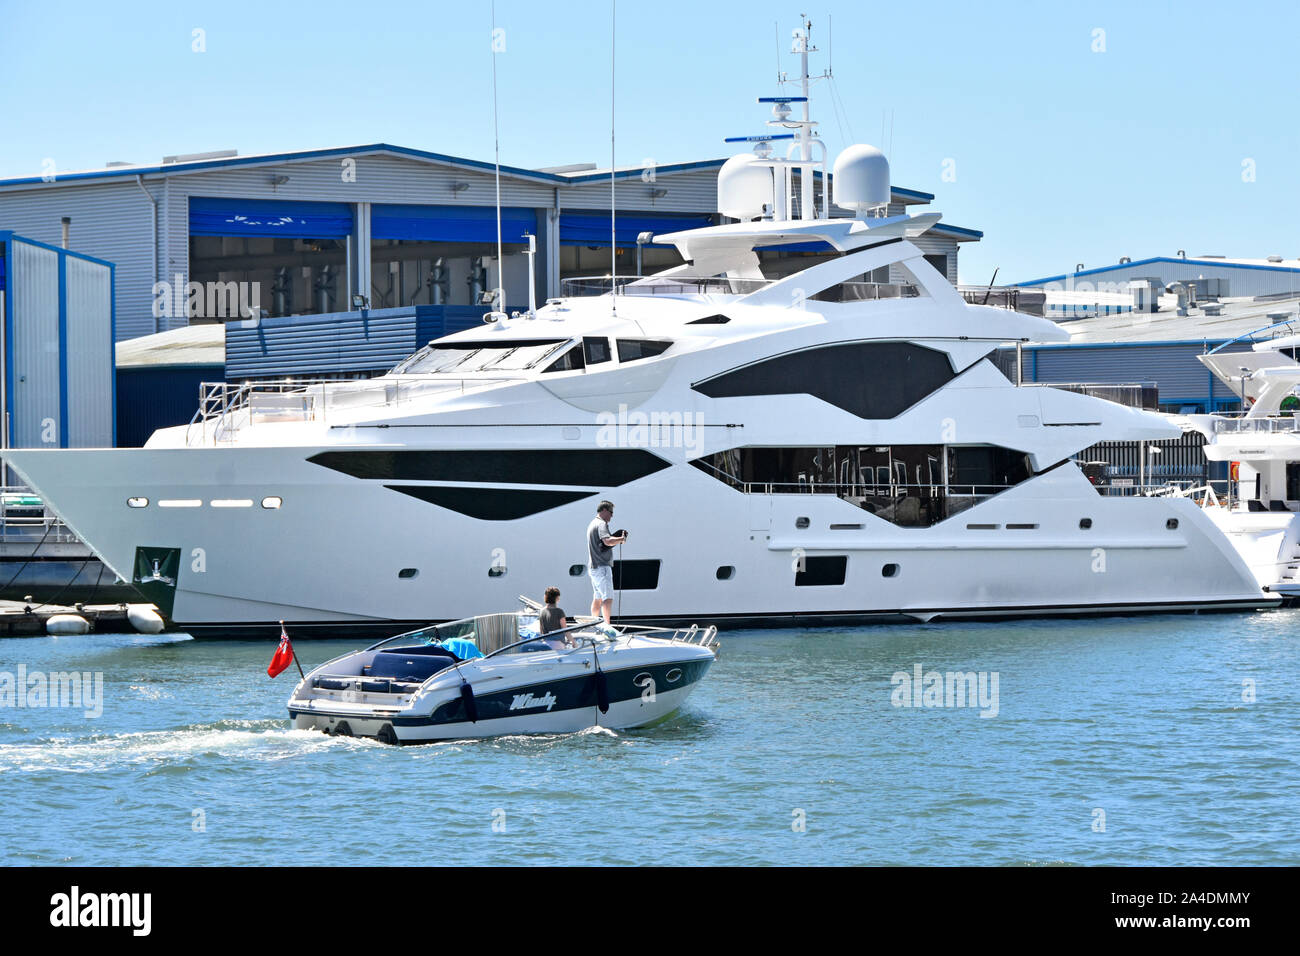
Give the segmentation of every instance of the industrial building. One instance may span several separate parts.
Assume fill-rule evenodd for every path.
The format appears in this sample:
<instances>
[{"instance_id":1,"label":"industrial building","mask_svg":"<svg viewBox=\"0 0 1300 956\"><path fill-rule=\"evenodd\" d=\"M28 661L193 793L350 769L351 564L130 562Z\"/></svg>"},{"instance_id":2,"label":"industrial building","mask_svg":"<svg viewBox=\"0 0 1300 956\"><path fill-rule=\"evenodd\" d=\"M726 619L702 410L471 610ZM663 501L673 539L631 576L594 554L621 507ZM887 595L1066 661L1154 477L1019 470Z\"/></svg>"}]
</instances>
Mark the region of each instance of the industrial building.
<instances>
[{"instance_id":1,"label":"industrial building","mask_svg":"<svg viewBox=\"0 0 1300 956\"><path fill-rule=\"evenodd\" d=\"M500 167L500 219L504 262L497 263L496 173L494 164L382 143L352 147L251 156L224 153L171 157L156 165L114 165L104 169L0 181L0 226L52 243L67 229L72 248L116 263L117 338L126 339L204 322L350 313L371 309L482 305L482 293L503 285L508 310L527 307L529 237L536 237L535 294L539 302L560 294L562 278L610 273L611 173L589 164L543 169ZM678 262L675 248L641 244L638 237L717 223L716 173L724 160L614 169L616 211L614 236L619 274L659 270ZM980 239L979 231L941 224L917 241L931 263L956 282L958 244ZM894 187L889 213L932 201L932 194ZM767 256L816 254L782 249Z\"/></svg>"},{"instance_id":2,"label":"industrial building","mask_svg":"<svg viewBox=\"0 0 1300 956\"><path fill-rule=\"evenodd\" d=\"M113 407L114 265L103 260L0 230L0 376L0 447L106 447L114 443L115 420Z\"/></svg>"},{"instance_id":3,"label":"industrial building","mask_svg":"<svg viewBox=\"0 0 1300 956\"><path fill-rule=\"evenodd\" d=\"M1279 255L1253 259L1208 255L1189 258L1180 250L1177 256L1133 260L1125 256L1116 264L1087 269L1080 263L1073 272L1015 283L1014 288L1039 290L1048 294L1047 315L1064 320L1083 318L1094 315L1129 311L1132 307L1131 291L1134 283L1158 286L1162 289L1181 283L1193 293L1193 298L1244 298L1300 295L1300 259L1286 259Z\"/></svg>"}]
</instances>

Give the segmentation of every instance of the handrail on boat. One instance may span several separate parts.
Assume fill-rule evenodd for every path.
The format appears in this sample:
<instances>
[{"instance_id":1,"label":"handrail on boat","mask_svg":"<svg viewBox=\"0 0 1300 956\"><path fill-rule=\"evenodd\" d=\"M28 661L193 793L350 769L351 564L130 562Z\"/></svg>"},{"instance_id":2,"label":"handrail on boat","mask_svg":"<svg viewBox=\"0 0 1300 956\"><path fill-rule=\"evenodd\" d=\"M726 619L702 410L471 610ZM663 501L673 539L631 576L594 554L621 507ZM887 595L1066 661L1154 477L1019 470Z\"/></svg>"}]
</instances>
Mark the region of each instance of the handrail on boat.
<instances>
[{"instance_id":1,"label":"handrail on boat","mask_svg":"<svg viewBox=\"0 0 1300 956\"><path fill-rule=\"evenodd\" d=\"M1256 341L1254 337L1261 334L1283 328L1292 333L1297 332L1296 326L1297 318L1291 318L1263 327L1243 333L1221 344L1210 350L1206 354L1213 355L1225 349L1229 346L1245 340ZM1279 336L1269 336L1275 338Z\"/></svg>"}]
</instances>

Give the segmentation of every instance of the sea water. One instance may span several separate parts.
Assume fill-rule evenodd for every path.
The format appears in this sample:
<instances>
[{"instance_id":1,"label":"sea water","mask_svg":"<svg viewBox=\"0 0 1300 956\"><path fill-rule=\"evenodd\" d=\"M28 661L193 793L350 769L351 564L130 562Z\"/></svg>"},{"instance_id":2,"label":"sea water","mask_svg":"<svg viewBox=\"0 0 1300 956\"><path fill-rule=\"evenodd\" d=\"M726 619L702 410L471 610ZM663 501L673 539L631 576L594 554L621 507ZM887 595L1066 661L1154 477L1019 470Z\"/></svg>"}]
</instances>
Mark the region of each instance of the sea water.
<instances>
[{"instance_id":1,"label":"sea water","mask_svg":"<svg viewBox=\"0 0 1300 956\"><path fill-rule=\"evenodd\" d=\"M297 669L270 680L265 670L277 642L198 641L182 635L106 636L0 640L0 861L6 864L1139 864L1300 864L1300 611L1262 613L721 632L721 657L678 716L652 729L452 742L403 748L291 729L285 707ZM59 706L55 675L99 677L101 700ZM309 666L358 644L301 640L297 654ZM32 694L34 674L51 681L43 702ZM28 697L15 687L21 666Z\"/></svg>"}]
</instances>

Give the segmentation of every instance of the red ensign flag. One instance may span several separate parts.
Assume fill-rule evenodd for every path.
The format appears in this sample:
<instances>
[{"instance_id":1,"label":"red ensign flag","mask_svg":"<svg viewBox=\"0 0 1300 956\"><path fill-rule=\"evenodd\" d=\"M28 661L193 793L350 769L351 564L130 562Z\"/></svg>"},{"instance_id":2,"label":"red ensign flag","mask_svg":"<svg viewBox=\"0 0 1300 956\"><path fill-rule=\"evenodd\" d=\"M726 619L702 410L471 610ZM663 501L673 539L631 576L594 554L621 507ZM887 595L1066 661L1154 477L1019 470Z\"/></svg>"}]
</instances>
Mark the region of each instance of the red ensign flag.
<instances>
[{"instance_id":1,"label":"red ensign flag","mask_svg":"<svg viewBox=\"0 0 1300 956\"><path fill-rule=\"evenodd\" d=\"M287 668L293 660L293 649L286 631L282 622L280 643L267 669L268 676L274 678Z\"/></svg>"}]
</instances>

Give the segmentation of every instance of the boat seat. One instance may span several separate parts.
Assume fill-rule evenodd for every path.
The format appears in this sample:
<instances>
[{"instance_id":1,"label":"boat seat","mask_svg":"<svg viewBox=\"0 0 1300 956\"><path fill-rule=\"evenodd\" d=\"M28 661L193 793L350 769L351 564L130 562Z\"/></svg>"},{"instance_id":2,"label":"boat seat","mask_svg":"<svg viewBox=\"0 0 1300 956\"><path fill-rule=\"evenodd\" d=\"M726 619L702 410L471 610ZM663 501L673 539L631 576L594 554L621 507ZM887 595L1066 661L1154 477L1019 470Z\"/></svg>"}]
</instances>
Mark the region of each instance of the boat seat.
<instances>
[{"instance_id":1,"label":"boat seat","mask_svg":"<svg viewBox=\"0 0 1300 956\"><path fill-rule=\"evenodd\" d=\"M376 653L368 669L366 676L370 678L387 678L421 683L433 675L457 662L458 658L445 650L440 654L434 654L422 648L419 653L409 653L405 651L383 651Z\"/></svg>"},{"instance_id":2,"label":"boat seat","mask_svg":"<svg viewBox=\"0 0 1300 956\"><path fill-rule=\"evenodd\" d=\"M1290 510L1283 501L1277 500L1271 500L1269 503L1269 510L1273 512L1289 512Z\"/></svg>"},{"instance_id":3,"label":"boat seat","mask_svg":"<svg viewBox=\"0 0 1300 956\"><path fill-rule=\"evenodd\" d=\"M1256 499L1248 499L1247 503L1249 512L1264 512L1268 510L1265 506L1264 503Z\"/></svg>"}]
</instances>

